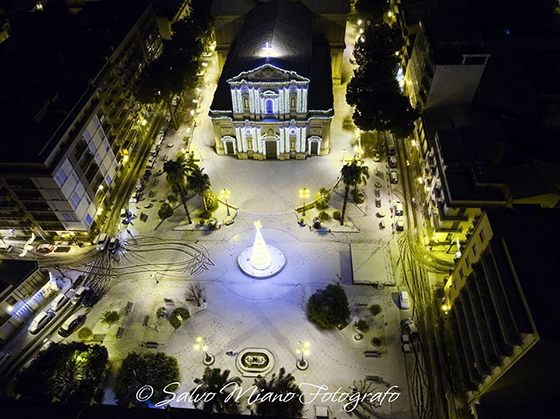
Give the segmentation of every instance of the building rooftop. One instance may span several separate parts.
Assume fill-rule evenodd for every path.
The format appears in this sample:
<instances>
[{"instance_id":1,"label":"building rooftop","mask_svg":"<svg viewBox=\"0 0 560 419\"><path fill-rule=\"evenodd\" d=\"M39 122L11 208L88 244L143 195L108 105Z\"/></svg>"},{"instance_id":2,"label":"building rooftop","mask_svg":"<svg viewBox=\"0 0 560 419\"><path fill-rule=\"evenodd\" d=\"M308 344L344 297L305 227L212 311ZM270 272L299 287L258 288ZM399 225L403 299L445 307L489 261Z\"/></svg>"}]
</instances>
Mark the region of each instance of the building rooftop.
<instances>
[{"instance_id":1,"label":"building rooftop","mask_svg":"<svg viewBox=\"0 0 560 419\"><path fill-rule=\"evenodd\" d=\"M109 58L148 6L146 2L104 1L100 2L87 2L83 10L73 17L59 9L55 12L35 13L37 20L35 27L25 32L14 35L0 45L0 128L2 135L0 146L0 162L34 162L43 161L57 143L56 132L72 113L82 106L81 98L89 98L95 91L92 82L106 64Z\"/></svg>"},{"instance_id":2,"label":"building rooftop","mask_svg":"<svg viewBox=\"0 0 560 419\"><path fill-rule=\"evenodd\" d=\"M537 160L531 159L528 163L523 165L506 170L504 174L507 183L514 199L520 199L548 194L556 194L560 195L560 166L544 162Z\"/></svg>"},{"instance_id":3,"label":"building rooftop","mask_svg":"<svg viewBox=\"0 0 560 419\"><path fill-rule=\"evenodd\" d=\"M11 289L16 288L38 269L39 266L37 261L25 260L0 260L0 298L2 298L2 294L6 291Z\"/></svg>"},{"instance_id":4,"label":"building rooftop","mask_svg":"<svg viewBox=\"0 0 560 419\"><path fill-rule=\"evenodd\" d=\"M265 0L214 0L212 6L212 15L215 17L220 16L243 15L247 14L249 11L259 3L267 2ZM350 12L350 4L349 0L303 0L302 3L315 13L337 13L346 14ZM297 0L289 0L294 2Z\"/></svg>"},{"instance_id":5,"label":"building rooftop","mask_svg":"<svg viewBox=\"0 0 560 419\"><path fill-rule=\"evenodd\" d=\"M250 71L268 62L263 49L267 43L273 50L269 63L284 70L294 71L299 75L310 79L308 106L309 110L330 110L333 105L330 53L328 42L321 36L313 36L313 25L312 12L304 4L287 0L273 0L257 5L247 14L243 28L237 40L231 47L219 81L212 105L210 110L232 110L230 89L227 80L238 75L244 71Z\"/></svg>"},{"instance_id":6,"label":"building rooftop","mask_svg":"<svg viewBox=\"0 0 560 419\"><path fill-rule=\"evenodd\" d=\"M489 221L495 236L502 237L505 241L509 255L515 270L528 306L541 338L558 339L557 326L560 322L560 313L556 305L556 299L560 292L560 282L557 274L560 270L560 209L543 209L538 206L524 205L517 206L512 210L504 210L488 212Z\"/></svg>"}]
</instances>

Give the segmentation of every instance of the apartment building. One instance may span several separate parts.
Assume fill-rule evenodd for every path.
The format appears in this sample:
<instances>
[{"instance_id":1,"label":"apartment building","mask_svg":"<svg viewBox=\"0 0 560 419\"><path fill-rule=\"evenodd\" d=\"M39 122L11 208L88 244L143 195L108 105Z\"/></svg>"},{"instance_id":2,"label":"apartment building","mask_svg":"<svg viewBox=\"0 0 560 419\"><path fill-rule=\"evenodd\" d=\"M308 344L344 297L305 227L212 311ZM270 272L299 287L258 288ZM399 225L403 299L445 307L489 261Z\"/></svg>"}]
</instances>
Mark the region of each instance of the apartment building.
<instances>
[{"instance_id":1,"label":"apartment building","mask_svg":"<svg viewBox=\"0 0 560 419\"><path fill-rule=\"evenodd\" d=\"M560 317L554 300L560 291L560 286L554 275L560 268L557 242L560 238L560 215L558 209L546 209L531 205L496 211L488 211L477 217L475 227L461 251L461 257L445 286L446 300L442 309L448 312L445 322L447 330L446 344L452 360L452 369L455 385L464 390L474 410L478 404L491 400L546 402L560 397L560 386L557 379L560 369L557 355L560 345L557 328Z\"/></svg>"},{"instance_id":2,"label":"apartment building","mask_svg":"<svg viewBox=\"0 0 560 419\"><path fill-rule=\"evenodd\" d=\"M0 45L0 59L3 63L0 73L1 94L0 130L2 134L0 145L0 232L13 236L32 231L43 238L69 232L84 233L92 230L110 199L123 165L144 131L150 109L142 109L133 99L131 89L144 64L158 53L161 44L155 16L150 4L142 2L109 1L105 2L89 2L74 16L59 5L54 11L46 7L44 18L31 30L14 35Z\"/></svg>"}]
</instances>

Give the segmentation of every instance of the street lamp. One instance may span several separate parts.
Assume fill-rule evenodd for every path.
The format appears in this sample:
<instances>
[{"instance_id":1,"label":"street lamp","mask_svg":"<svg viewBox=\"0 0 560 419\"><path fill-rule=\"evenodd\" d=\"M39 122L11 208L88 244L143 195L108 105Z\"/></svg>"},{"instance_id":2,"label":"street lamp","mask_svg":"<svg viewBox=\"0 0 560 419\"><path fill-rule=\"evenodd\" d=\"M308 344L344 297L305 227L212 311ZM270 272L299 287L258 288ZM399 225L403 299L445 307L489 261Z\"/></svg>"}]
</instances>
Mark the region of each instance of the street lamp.
<instances>
[{"instance_id":1,"label":"street lamp","mask_svg":"<svg viewBox=\"0 0 560 419\"><path fill-rule=\"evenodd\" d=\"M342 163L344 163L345 157L345 153L348 151L346 150L348 149L344 148L340 151L342 151Z\"/></svg>"},{"instance_id":2,"label":"street lamp","mask_svg":"<svg viewBox=\"0 0 560 419\"><path fill-rule=\"evenodd\" d=\"M209 347L204 344L204 340L201 336L197 337L196 342L194 346L195 351L200 351L200 350L204 352L203 364L207 366L209 366L213 364L215 360L215 357L207 352Z\"/></svg>"},{"instance_id":3,"label":"street lamp","mask_svg":"<svg viewBox=\"0 0 560 419\"><path fill-rule=\"evenodd\" d=\"M227 209L227 215L230 216L230 209L228 203L228 199L230 195L230 190L229 190L225 188L223 189L222 189L220 193L220 197L225 200L226 205Z\"/></svg>"},{"instance_id":4,"label":"street lamp","mask_svg":"<svg viewBox=\"0 0 560 419\"><path fill-rule=\"evenodd\" d=\"M301 359L298 359L296 365L299 370L305 370L309 367L309 363L308 360L306 360L304 356L309 354L310 353L308 348L310 347L310 342L306 341L307 342L298 341L298 349L295 351L299 354L301 354Z\"/></svg>"},{"instance_id":5,"label":"street lamp","mask_svg":"<svg viewBox=\"0 0 560 419\"><path fill-rule=\"evenodd\" d=\"M159 284L159 281L156 276L155 273L153 273L149 276L152 278L156 281L156 284Z\"/></svg>"},{"instance_id":6,"label":"street lamp","mask_svg":"<svg viewBox=\"0 0 560 419\"><path fill-rule=\"evenodd\" d=\"M306 199L310 198L309 197L309 190L305 188L299 190L299 196L303 201L303 214L301 215L305 216L306 215L305 212Z\"/></svg>"}]
</instances>

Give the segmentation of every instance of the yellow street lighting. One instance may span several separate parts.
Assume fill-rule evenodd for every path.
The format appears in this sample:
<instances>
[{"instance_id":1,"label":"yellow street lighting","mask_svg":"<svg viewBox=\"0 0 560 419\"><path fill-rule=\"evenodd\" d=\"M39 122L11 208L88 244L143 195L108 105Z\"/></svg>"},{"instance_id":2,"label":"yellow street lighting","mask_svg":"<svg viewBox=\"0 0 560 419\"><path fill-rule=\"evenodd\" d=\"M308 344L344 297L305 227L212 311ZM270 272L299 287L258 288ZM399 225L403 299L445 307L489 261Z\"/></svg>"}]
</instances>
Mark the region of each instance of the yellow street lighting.
<instances>
[{"instance_id":1,"label":"yellow street lighting","mask_svg":"<svg viewBox=\"0 0 560 419\"><path fill-rule=\"evenodd\" d=\"M103 185L99 185L98 190L101 191L103 190Z\"/></svg>"},{"instance_id":2,"label":"yellow street lighting","mask_svg":"<svg viewBox=\"0 0 560 419\"><path fill-rule=\"evenodd\" d=\"M388 17L392 17L393 15L392 11L388 11Z\"/></svg>"},{"instance_id":3,"label":"yellow street lighting","mask_svg":"<svg viewBox=\"0 0 560 419\"><path fill-rule=\"evenodd\" d=\"M447 304L443 304L445 305L441 305L443 306L441 307L444 312L447 313L449 310L449 306Z\"/></svg>"},{"instance_id":4,"label":"yellow street lighting","mask_svg":"<svg viewBox=\"0 0 560 419\"><path fill-rule=\"evenodd\" d=\"M302 215L305 217L305 211L306 199L310 198L309 197L309 190L306 188L304 188L299 190L299 196L303 201L303 211Z\"/></svg>"},{"instance_id":5,"label":"yellow street lighting","mask_svg":"<svg viewBox=\"0 0 560 419\"><path fill-rule=\"evenodd\" d=\"M417 179L418 183L422 184L424 183L424 179L422 177L418 177Z\"/></svg>"},{"instance_id":6,"label":"yellow street lighting","mask_svg":"<svg viewBox=\"0 0 560 419\"><path fill-rule=\"evenodd\" d=\"M123 159L123 164L126 164L127 163L129 159L129 155L128 154L124 156Z\"/></svg>"},{"instance_id":7,"label":"yellow street lighting","mask_svg":"<svg viewBox=\"0 0 560 419\"><path fill-rule=\"evenodd\" d=\"M220 193L220 197L225 200L226 205L227 209L227 215L230 216L230 209L228 203L228 199L231 193L229 189L223 188Z\"/></svg>"},{"instance_id":8,"label":"yellow street lighting","mask_svg":"<svg viewBox=\"0 0 560 419\"><path fill-rule=\"evenodd\" d=\"M357 22L357 23L360 27L363 23L362 19L359 19Z\"/></svg>"},{"instance_id":9,"label":"yellow street lighting","mask_svg":"<svg viewBox=\"0 0 560 419\"><path fill-rule=\"evenodd\" d=\"M195 115L195 110L190 110L190 115L193 116Z\"/></svg>"},{"instance_id":10,"label":"yellow street lighting","mask_svg":"<svg viewBox=\"0 0 560 419\"><path fill-rule=\"evenodd\" d=\"M101 215L103 212L103 208L99 208L97 211L97 215Z\"/></svg>"},{"instance_id":11,"label":"yellow street lighting","mask_svg":"<svg viewBox=\"0 0 560 419\"><path fill-rule=\"evenodd\" d=\"M214 356L208 353L208 346L204 344L204 339L200 336L196 338L196 342L193 346L195 351L202 351L204 352L204 356L203 361L204 365L208 366L213 364L215 360Z\"/></svg>"}]
</instances>

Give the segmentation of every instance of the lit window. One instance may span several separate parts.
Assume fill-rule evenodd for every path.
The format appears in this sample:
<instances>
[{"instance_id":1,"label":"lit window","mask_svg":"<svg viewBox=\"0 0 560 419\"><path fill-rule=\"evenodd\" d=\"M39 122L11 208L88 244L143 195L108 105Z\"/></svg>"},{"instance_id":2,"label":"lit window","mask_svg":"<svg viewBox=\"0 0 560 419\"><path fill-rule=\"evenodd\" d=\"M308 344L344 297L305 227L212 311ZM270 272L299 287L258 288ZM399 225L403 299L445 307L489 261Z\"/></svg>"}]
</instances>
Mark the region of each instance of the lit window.
<instances>
[{"instance_id":1,"label":"lit window","mask_svg":"<svg viewBox=\"0 0 560 419\"><path fill-rule=\"evenodd\" d=\"M55 180L60 187L62 187L67 179L67 175L62 168L61 168L55 177Z\"/></svg>"},{"instance_id":2,"label":"lit window","mask_svg":"<svg viewBox=\"0 0 560 419\"><path fill-rule=\"evenodd\" d=\"M94 117L93 122L96 128L99 128L100 124L98 117L96 117L98 116Z\"/></svg>"},{"instance_id":3,"label":"lit window","mask_svg":"<svg viewBox=\"0 0 560 419\"><path fill-rule=\"evenodd\" d=\"M78 193L74 193L72 196L70 201L73 208L74 209L76 209L78 206L80 202L80 197L76 194Z\"/></svg>"},{"instance_id":4,"label":"lit window","mask_svg":"<svg viewBox=\"0 0 560 419\"><path fill-rule=\"evenodd\" d=\"M70 222L75 221L75 220L72 214L66 213L62 213L64 220Z\"/></svg>"},{"instance_id":5,"label":"lit window","mask_svg":"<svg viewBox=\"0 0 560 419\"><path fill-rule=\"evenodd\" d=\"M107 174L105 180L106 178L106 181L107 185L111 185L112 181L112 180L109 174Z\"/></svg>"},{"instance_id":6,"label":"lit window","mask_svg":"<svg viewBox=\"0 0 560 419\"><path fill-rule=\"evenodd\" d=\"M87 129L86 129L83 134L87 142L91 141L92 136L91 135Z\"/></svg>"},{"instance_id":7,"label":"lit window","mask_svg":"<svg viewBox=\"0 0 560 419\"><path fill-rule=\"evenodd\" d=\"M91 216L89 214L87 215L86 216L85 221L87 226L89 227L91 225L92 221L93 221Z\"/></svg>"},{"instance_id":8,"label":"lit window","mask_svg":"<svg viewBox=\"0 0 560 419\"><path fill-rule=\"evenodd\" d=\"M273 114L274 112L274 106L273 99L266 99L265 104L265 109L267 114Z\"/></svg>"}]
</instances>

